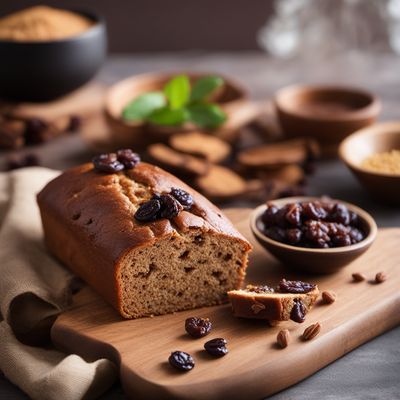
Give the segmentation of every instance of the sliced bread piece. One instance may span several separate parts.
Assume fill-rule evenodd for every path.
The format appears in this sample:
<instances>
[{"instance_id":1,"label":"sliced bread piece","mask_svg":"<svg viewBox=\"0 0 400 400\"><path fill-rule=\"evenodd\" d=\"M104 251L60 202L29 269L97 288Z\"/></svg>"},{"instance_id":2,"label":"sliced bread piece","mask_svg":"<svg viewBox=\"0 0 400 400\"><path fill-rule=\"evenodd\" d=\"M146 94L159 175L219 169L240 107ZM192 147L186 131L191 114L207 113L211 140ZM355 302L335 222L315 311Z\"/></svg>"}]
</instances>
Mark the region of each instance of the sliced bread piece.
<instances>
[{"instance_id":1,"label":"sliced bread piece","mask_svg":"<svg viewBox=\"0 0 400 400\"><path fill-rule=\"evenodd\" d=\"M299 281L287 281L283 279L275 290L267 286L262 286L248 285L245 289L239 290L234 290L227 293L232 306L233 314L237 317L259 319L263 319L271 321L285 321L291 319L299 323L304 322L305 316L309 311L316 301L319 295L319 290L317 285L307 283Z\"/></svg>"}]
</instances>

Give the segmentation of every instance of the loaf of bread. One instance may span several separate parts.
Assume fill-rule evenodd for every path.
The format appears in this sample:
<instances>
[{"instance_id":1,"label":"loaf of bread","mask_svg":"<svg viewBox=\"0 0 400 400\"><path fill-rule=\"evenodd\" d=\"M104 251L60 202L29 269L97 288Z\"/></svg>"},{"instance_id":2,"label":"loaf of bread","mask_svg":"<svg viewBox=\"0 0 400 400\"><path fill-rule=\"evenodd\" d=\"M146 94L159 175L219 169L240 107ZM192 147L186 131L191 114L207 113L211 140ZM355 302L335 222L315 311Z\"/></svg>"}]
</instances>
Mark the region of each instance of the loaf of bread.
<instances>
[{"instance_id":1,"label":"loaf of bread","mask_svg":"<svg viewBox=\"0 0 400 400\"><path fill-rule=\"evenodd\" d=\"M222 212L205 198L172 175L155 166L141 162L132 169L110 173L98 172L91 162L65 172L51 182L39 193L37 198L42 220L46 243L51 253L98 292L105 299L118 310L124 318L135 318L218 304L227 300L227 291L239 288L244 278L248 256L251 246L234 228ZM139 222L134 216L140 206L156 195L170 192L174 188L182 189L192 196L193 204L189 210L182 209L174 218L158 218L149 222Z\"/></svg>"},{"instance_id":2,"label":"loaf of bread","mask_svg":"<svg viewBox=\"0 0 400 400\"><path fill-rule=\"evenodd\" d=\"M277 289L273 289L267 286L260 286L248 285L245 289L239 290L233 290L227 293L232 306L233 313L236 317L258 319L263 319L271 321L285 321L291 319L299 323L304 322L305 317L316 301L319 295L319 291L318 286L299 281L290 281L282 280Z\"/></svg>"}]
</instances>

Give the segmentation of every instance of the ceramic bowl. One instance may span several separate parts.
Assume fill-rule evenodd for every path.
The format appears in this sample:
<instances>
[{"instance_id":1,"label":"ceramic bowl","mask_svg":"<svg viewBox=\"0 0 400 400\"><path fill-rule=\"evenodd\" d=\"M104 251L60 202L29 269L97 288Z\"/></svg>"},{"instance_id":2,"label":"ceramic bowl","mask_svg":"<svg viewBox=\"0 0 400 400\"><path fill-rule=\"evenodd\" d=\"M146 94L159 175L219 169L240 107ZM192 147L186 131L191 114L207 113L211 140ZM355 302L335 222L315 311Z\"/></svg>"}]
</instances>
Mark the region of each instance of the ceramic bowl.
<instances>
[{"instance_id":1,"label":"ceramic bowl","mask_svg":"<svg viewBox=\"0 0 400 400\"><path fill-rule=\"evenodd\" d=\"M22 41L0 40L0 97L10 100L33 102L42 101L49 101L65 95L80 87L91 79L102 65L106 55L107 42L105 22L99 17L91 13L72 10L89 18L94 22L93 26L81 34L65 39L49 41Z\"/></svg>"},{"instance_id":2,"label":"ceramic bowl","mask_svg":"<svg viewBox=\"0 0 400 400\"><path fill-rule=\"evenodd\" d=\"M389 204L400 206L400 174L395 174L371 171L362 166L363 160L372 154L389 151L393 149L400 149L400 122L384 122L362 129L351 135L342 142L339 149L339 154L341 158L352 172L359 180L364 187L368 190L373 197L382 202Z\"/></svg>"},{"instance_id":3,"label":"ceramic bowl","mask_svg":"<svg viewBox=\"0 0 400 400\"><path fill-rule=\"evenodd\" d=\"M105 115L113 133L115 142L119 145L128 145L141 147L156 141L166 142L173 133L198 130L195 126L174 126L166 127L147 124L140 122L133 122L125 121L121 115L124 108L132 99L146 92L162 90L164 84L174 76L183 73L189 76L192 81L203 76L212 75L222 76L225 82L223 89L218 93L215 100L225 112L228 117L227 121L220 127L212 131L213 134L227 141L234 141L236 137L239 126L243 125L253 118L259 112L259 108L249 101L247 91L239 84L230 78L217 74L179 72L175 73L152 73L133 76L117 83L110 87L106 95L105 106Z\"/></svg>"},{"instance_id":4,"label":"ceramic bowl","mask_svg":"<svg viewBox=\"0 0 400 400\"><path fill-rule=\"evenodd\" d=\"M288 268L302 272L325 274L333 273L344 267L365 252L375 240L377 232L377 227L375 221L367 212L352 204L339 200L333 200L341 203L347 206L349 210L353 211L360 217L361 227L366 234L365 239L358 243L350 246L324 249L298 247L279 242L272 239L265 235L262 231L263 224L260 217L266 208L265 204L258 206L252 213L250 220L251 229L258 242ZM282 206L288 203L318 200L320 198L312 197L289 197L272 201L275 205Z\"/></svg>"},{"instance_id":5,"label":"ceramic bowl","mask_svg":"<svg viewBox=\"0 0 400 400\"><path fill-rule=\"evenodd\" d=\"M320 143L323 155L330 157L337 155L337 147L344 138L355 131L371 124L375 121L381 109L381 105L379 99L369 92L351 87L295 85L283 88L275 96L274 102L279 122L285 135L289 137L301 137L308 136L314 138Z\"/></svg>"}]
</instances>

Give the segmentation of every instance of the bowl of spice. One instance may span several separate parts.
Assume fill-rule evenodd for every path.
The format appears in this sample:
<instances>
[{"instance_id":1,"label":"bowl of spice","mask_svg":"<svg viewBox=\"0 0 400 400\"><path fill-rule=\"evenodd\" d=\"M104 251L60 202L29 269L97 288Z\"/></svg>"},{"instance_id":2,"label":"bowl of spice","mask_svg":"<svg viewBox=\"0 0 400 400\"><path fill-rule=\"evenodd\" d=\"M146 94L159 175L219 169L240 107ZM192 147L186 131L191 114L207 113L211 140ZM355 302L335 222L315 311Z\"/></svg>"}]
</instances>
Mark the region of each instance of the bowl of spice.
<instances>
[{"instance_id":1,"label":"bowl of spice","mask_svg":"<svg viewBox=\"0 0 400 400\"><path fill-rule=\"evenodd\" d=\"M258 207L253 211L250 222L252 232L259 243L287 267L303 272L326 274L336 272L364 253L374 241L377 233L377 227L375 221L367 212L352 204L339 200L335 200L328 198L306 197L289 197L268 202Z\"/></svg>"},{"instance_id":2,"label":"bowl of spice","mask_svg":"<svg viewBox=\"0 0 400 400\"><path fill-rule=\"evenodd\" d=\"M340 146L339 153L341 158L361 183L370 193L377 200L383 203L400 206L400 122L383 122L358 131L351 135L342 142Z\"/></svg>"},{"instance_id":3,"label":"bowl of spice","mask_svg":"<svg viewBox=\"0 0 400 400\"><path fill-rule=\"evenodd\" d=\"M105 24L103 20L94 14L81 11L58 9L45 6L35 6L0 18L0 92L2 97L8 100L27 101L49 101L67 94L76 89L91 79L100 67L105 58L107 41Z\"/></svg>"},{"instance_id":4,"label":"bowl of spice","mask_svg":"<svg viewBox=\"0 0 400 400\"><path fill-rule=\"evenodd\" d=\"M370 92L360 89L351 87L307 85L294 85L283 88L276 93L274 102L280 124L285 135L289 137L308 136L318 141L321 147L322 155L328 157L337 156L337 150L340 143L345 137L359 129L374 123L381 109L381 104L379 99Z\"/></svg>"}]
</instances>

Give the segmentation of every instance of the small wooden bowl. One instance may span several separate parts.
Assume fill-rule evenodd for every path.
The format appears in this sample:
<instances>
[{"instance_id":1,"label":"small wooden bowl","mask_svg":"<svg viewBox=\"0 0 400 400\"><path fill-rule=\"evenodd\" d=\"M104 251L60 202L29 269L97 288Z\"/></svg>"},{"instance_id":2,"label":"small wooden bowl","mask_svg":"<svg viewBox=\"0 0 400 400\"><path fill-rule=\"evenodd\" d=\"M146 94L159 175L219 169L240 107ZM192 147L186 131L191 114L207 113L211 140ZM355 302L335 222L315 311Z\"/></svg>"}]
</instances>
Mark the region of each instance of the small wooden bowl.
<instances>
[{"instance_id":1,"label":"small wooden bowl","mask_svg":"<svg viewBox=\"0 0 400 400\"><path fill-rule=\"evenodd\" d=\"M171 134L181 132L199 130L196 126L188 126L166 127L147 124L140 122L127 122L121 116L124 107L133 99L139 95L151 91L158 91L162 89L166 82L179 73L150 73L131 77L117 83L110 87L106 95L105 106L105 114L113 132L115 141L120 145L145 146L156 141L166 142ZM213 134L227 141L234 141L239 127L247 123L259 113L259 107L249 101L247 91L239 84L231 79L218 74L212 74L220 76L224 79L225 83L224 87L216 96L215 102L219 104L228 116L227 120L219 129L211 130ZM186 73L192 81L211 74L201 73Z\"/></svg>"},{"instance_id":2,"label":"small wooden bowl","mask_svg":"<svg viewBox=\"0 0 400 400\"><path fill-rule=\"evenodd\" d=\"M387 204L400 206L400 174L395 174L384 172L377 172L369 170L361 165L364 159L373 154L383 152L389 151L393 149L400 149L400 122L384 122L360 130L351 135L342 142L339 149L340 158L344 161L347 166L374 198Z\"/></svg>"},{"instance_id":3,"label":"small wooden bowl","mask_svg":"<svg viewBox=\"0 0 400 400\"><path fill-rule=\"evenodd\" d=\"M348 87L295 85L284 88L277 92L274 101L277 115L283 131L288 137L308 136L314 138L320 143L323 155L330 157L336 156L339 143L347 136L355 131L371 124L375 121L381 109L380 100L372 94L362 90Z\"/></svg>"},{"instance_id":4,"label":"small wooden bowl","mask_svg":"<svg viewBox=\"0 0 400 400\"><path fill-rule=\"evenodd\" d=\"M259 243L286 266L297 271L321 274L329 274L337 271L344 267L365 252L375 240L377 232L377 227L375 221L368 213L352 204L343 201L333 200L341 203L347 206L349 210L355 212L360 218L362 226L361 227L367 235L365 239L358 243L350 246L325 249L297 247L276 241L263 234L260 225L262 224L260 217L266 208L265 204L261 205L254 210L250 218L250 224L252 232ZM312 197L289 197L272 201L275 205L282 206L288 203L310 201L318 200L320 198Z\"/></svg>"}]
</instances>

